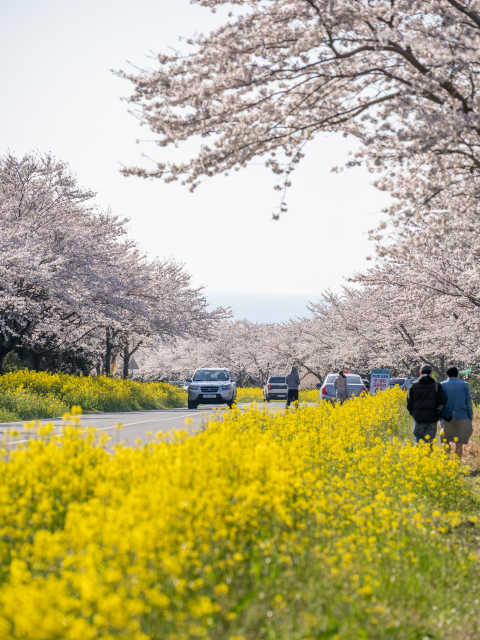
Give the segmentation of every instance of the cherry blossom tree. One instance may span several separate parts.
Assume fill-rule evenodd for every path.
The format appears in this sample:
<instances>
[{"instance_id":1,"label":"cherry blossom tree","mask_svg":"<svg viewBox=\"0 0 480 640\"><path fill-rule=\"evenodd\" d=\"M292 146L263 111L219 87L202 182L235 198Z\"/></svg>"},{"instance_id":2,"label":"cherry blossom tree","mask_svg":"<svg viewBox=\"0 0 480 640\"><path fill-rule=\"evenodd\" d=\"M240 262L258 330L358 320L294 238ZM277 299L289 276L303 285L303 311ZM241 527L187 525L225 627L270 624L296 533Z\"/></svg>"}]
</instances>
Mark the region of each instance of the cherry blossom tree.
<instances>
[{"instance_id":1,"label":"cherry blossom tree","mask_svg":"<svg viewBox=\"0 0 480 640\"><path fill-rule=\"evenodd\" d=\"M391 252L365 273L360 273L351 278L367 290L379 292L398 309L397 316L417 310L424 318L425 330L421 333L424 355L437 351L437 365L431 363L438 371L439 375L443 376L445 356L449 359L470 361L478 356L478 348L480 333L480 301L477 238L472 234L468 245L462 241L462 234L450 230L446 235L449 245L448 250L440 249L438 243L425 233L425 225L411 223L403 237L410 235L411 242L405 242L400 245L400 251ZM404 330L404 338L412 344L419 341L410 331ZM423 234L420 243L417 238Z\"/></svg>"},{"instance_id":2,"label":"cherry blossom tree","mask_svg":"<svg viewBox=\"0 0 480 640\"><path fill-rule=\"evenodd\" d=\"M210 310L202 289L192 287L184 266L171 259L149 260L127 235L126 221L108 212L99 212L88 203L94 194L81 188L65 164L48 155L30 154L19 160L10 154L0 159L0 351L0 372L4 356L21 345L32 353L34 368L40 368L42 357L76 349L105 360L105 372L109 374L112 357L122 348L127 370L129 359L143 341L152 337L198 336L206 334L217 321L230 315L226 309Z\"/></svg>"},{"instance_id":3,"label":"cherry blossom tree","mask_svg":"<svg viewBox=\"0 0 480 640\"><path fill-rule=\"evenodd\" d=\"M430 364L443 380L445 368L445 359L457 359L465 355L468 351L461 335L455 331L455 322L446 308L437 297L416 295L396 288L380 286L366 288L356 293L357 300L355 305L348 304L350 314L355 314L354 319L349 328L358 339L357 348L365 352L369 366L387 366L398 371L407 371L417 370L422 363Z\"/></svg>"},{"instance_id":4,"label":"cherry blossom tree","mask_svg":"<svg viewBox=\"0 0 480 640\"><path fill-rule=\"evenodd\" d=\"M279 325L269 347L270 349L283 364L285 370L288 366L296 365L301 378L310 373L322 382L324 377L330 370L332 366L330 358L332 346L325 332L325 324L308 315L303 317L292 319Z\"/></svg>"},{"instance_id":5,"label":"cherry blossom tree","mask_svg":"<svg viewBox=\"0 0 480 640\"><path fill-rule=\"evenodd\" d=\"M294 363L302 376L312 373L321 383L328 373L347 368L351 371L366 372L373 367L388 367L394 372L416 374L420 365L428 362L442 380L448 363L472 360L479 355L479 325L476 307L466 308L458 304L458 300L429 290L427 280L424 288L406 286L400 270L396 282L380 281L381 272L377 266L375 275L357 276L365 280L359 287L344 287L340 293L325 291L319 301L310 303L306 315L277 325L264 325L240 321L221 322L208 340L181 339L173 344L164 342L155 349L142 349L138 358L141 376L154 379L167 378L183 379L201 366L227 366L239 379L241 384L250 383L260 387L271 374L282 374Z\"/></svg>"},{"instance_id":6,"label":"cherry blossom tree","mask_svg":"<svg viewBox=\"0 0 480 640\"><path fill-rule=\"evenodd\" d=\"M185 378L201 367L227 367L239 380L239 385L264 385L269 375L285 373L286 363L272 347L272 340L278 328L271 324L255 323L244 320L220 322L207 338L194 339L188 338L169 343L164 341L154 349L144 349L138 359L140 366L139 375L155 379L166 378Z\"/></svg>"},{"instance_id":7,"label":"cherry blossom tree","mask_svg":"<svg viewBox=\"0 0 480 640\"><path fill-rule=\"evenodd\" d=\"M143 285L141 289L134 292L135 296L145 302L145 312L128 313L116 331L114 337L120 350L123 369L123 377L128 377L130 358L144 345L151 346L160 341L163 345L179 338L204 339L217 329L220 321L230 316L229 310L221 307L210 309L202 287L192 287L190 274L186 272L184 265L172 259L157 259L144 265L148 273L148 280Z\"/></svg>"},{"instance_id":8,"label":"cherry blossom tree","mask_svg":"<svg viewBox=\"0 0 480 640\"><path fill-rule=\"evenodd\" d=\"M424 289L406 286L402 279L403 271L397 271L396 283L379 282L379 272L374 277L363 276L360 288L344 287L340 293L324 292L319 301L309 304L310 315L294 319L280 325L270 348L278 350L288 359L296 363L301 371L313 374L321 383L327 373L347 368L351 371L366 372L373 367L388 367L394 372L415 374L421 364L429 363L442 379L448 362L468 361L478 354L478 322L476 314L464 311L455 300Z\"/></svg>"},{"instance_id":9,"label":"cherry blossom tree","mask_svg":"<svg viewBox=\"0 0 480 640\"><path fill-rule=\"evenodd\" d=\"M184 52L158 55L156 69L119 74L132 82L135 89L128 100L136 117L155 134L159 147L175 146L187 140L199 141L199 147L191 159L176 163L159 160L151 168L125 167L124 174L183 181L193 189L206 177L239 169L260 156L276 174L283 174L283 186L289 186L291 172L303 156L305 145L321 132L339 132L356 137L363 145L350 165L366 162L372 171L380 171L377 186L390 192L397 200L390 210L396 225L412 217L433 216L431 227L438 229L438 217L454 228L463 228L463 214L468 210L478 215L479 189L480 96L479 90L480 3L475 0L192 0L214 11L223 4L239 8L238 13L208 35L200 34L187 40Z\"/></svg>"},{"instance_id":10,"label":"cherry blossom tree","mask_svg":"<svg viewBox=\"0 0 480 640\"><path fill-rule=\"evenodd\" d=\"M66 166L49 156L29 155L19 161L10 154L0 160L0 270L1 274L0 331L0 369L5 356L22 342L52 342L57 319L67 326L76 314L72 308L77 302L72 284L72 266L74 262L85 263L85 255L78 252L82 238L79 232L85 219L83 204L92 197L92 193L79 188L75 178L68 173Z\"/></svg>"}]
</instances>

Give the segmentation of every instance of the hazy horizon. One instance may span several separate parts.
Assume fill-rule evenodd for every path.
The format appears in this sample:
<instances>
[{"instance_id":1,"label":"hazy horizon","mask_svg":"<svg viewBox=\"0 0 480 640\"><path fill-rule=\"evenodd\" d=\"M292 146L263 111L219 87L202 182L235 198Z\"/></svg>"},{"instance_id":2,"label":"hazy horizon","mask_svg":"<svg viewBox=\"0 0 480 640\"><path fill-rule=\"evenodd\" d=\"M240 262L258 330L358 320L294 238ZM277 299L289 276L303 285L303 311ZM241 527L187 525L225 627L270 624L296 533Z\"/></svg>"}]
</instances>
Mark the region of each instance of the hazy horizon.
<instances>
[{"instance_id":1,"label":"hazy horizon","mask_svg":"<svg viewBox=\"0 0 480 640\"><path fill-rule=\"evenodd\" d=\"M240 320L246 319L252 322L273 323L280 323L296 316L302 316L308 313L306 306L309 302L319 300L319 294L295 294L255 293L209 292L208 297L211 307L222 306L231 306L234 318Z\"/></svg>"}]
</instances>

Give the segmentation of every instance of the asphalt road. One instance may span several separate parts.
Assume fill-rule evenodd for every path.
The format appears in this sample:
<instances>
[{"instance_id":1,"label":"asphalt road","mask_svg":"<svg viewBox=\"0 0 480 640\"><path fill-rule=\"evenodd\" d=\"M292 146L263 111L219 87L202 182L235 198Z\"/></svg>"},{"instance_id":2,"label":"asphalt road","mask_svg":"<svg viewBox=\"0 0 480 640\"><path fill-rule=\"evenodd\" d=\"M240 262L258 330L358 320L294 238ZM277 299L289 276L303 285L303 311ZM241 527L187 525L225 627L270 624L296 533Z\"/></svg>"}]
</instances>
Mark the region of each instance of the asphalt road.
<instances>
[{"instance_id":1,"label":"asphalt road","mask_svg":"<svg viewBox=\"0 0 480 640\"><path fill-rule=\"evenodd\" d=\"M93 426L100 432L105 433L111 436L111 446L118 442L123 442L128 446L135 446L137 439L146 442L149 438L149 431L153 436L159 432L168 432L172 430L192 432L199 429L209 416L217 412L221 413L223 409L216 409L212 406L206 405L196 410L189 410L185 408L128 412L89 414L82 416L82 427ZM31 431L25 431L23 422L0 424L0 437L4 436L7 429L13 429L19 434L8 438L9 444L14 445L25 443L30 439L42 437ZM60 433L60 427L63 423L62 418L42 419L43 424L52 422L56 432ZM270 410L281 410L286 405L282 402L267 405ZM188 418L193 419L193 423L187 425L184 421ZM123 429L119 431L116 427L120 423ZM239 408L248 405L238 404Z\"/></svg>"}]
</instances>

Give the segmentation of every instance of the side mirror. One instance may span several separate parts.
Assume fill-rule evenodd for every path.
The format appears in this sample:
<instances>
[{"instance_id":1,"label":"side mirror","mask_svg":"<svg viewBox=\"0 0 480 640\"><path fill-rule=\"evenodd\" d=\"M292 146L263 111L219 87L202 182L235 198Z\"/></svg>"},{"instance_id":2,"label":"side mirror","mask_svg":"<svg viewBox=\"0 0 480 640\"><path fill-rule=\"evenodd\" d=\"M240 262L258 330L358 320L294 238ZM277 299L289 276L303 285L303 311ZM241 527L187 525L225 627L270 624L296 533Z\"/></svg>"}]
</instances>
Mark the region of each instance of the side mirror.
<instances>
[{"instance_id":1,"label":"side mirror","mask_svg":"<svg viewBox=\"0 0 480 640\"><path fill-rule=\"evenodd\" d=\"M321 388L321 384L319 383L318 382L315 386L316 389L320 389Z\"/></svg>"},{"instance_id":2,"label":"side mirror","mask_svg":"<svg viewBox=\"0 0 480 640\"><path fill-rule=\"evenodd\" d=\"M187 379L186 377L186 382L192 382L192 378L188 377Z\"/></svg>"},{"instance_id":3,"label":"side mirror","mask_svg":"<svg viewBox=\"0 0 480 640\"><path fill-rule=\"evenodd\" d=\"M237 377L233 377L230 379L234 382L238 381L238 378Z\"/></svg>"}]
</instances>

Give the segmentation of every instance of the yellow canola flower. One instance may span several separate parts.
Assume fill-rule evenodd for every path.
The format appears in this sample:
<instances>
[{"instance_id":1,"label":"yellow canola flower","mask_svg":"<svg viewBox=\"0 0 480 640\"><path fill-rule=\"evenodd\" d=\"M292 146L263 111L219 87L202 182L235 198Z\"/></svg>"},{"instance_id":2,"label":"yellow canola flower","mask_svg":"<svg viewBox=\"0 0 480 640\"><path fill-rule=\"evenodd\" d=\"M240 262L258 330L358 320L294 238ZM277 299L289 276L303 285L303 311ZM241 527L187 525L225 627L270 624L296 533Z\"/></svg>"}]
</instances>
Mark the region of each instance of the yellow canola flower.
<instances>
[{"instance_id":1,"label":"yellow canola flower","mask_svg":"<svg viewBox=\"0 0 480 640\"><path fill-rule=\"evenodd\" d=\"M8 422L61 416L78 417L87 411L126 411L146 409L155 409L187 406L187 395L184 390L170 384L154 382L146 383L105 376L76 376L60 373L36 372L25 369L0 376L0 421Z\"/></svg>"},{"instance_id":2,"label":"yellow canola flower","mask_svg":"<svg viewBox=\"0 0 480 640\"><path fill-rule=\"evenodd\" d=\"M257 388L252 387L248 388L237 388L237 403L251 403L256 402L261 404L264 400L264 395L263 388ZM319 401L319 390L317 389L310 390L306 389L299 390L299 402L318 403ZM285 398L280 402L285 403Z\"/></svg>"},{"instance_id":3,"label":"yellow canola flower","mask_svg":"<svg viewBox=\"0 0 480 640\"><path fill-rule=\"evenodd\" d=\"M387 628L398 638L430 633L464 595L462 584L469 584L468 598L473 598L478 565L471 550L451 544L445 533L469 520L474 525L476 516L463 517L474 502L457 460L426 444L416 447L396 436L403 421L405 395L398 389L336 405L303 406L289 413L258 407L212 415L206 429L196 435L160 433L146 444L133 449L118 445L112 455L92 428L84 433L77 420L64 425L63 439L36 439L12 451L5 442L0 469L0 638L7 640L73 640L101 638L182 640L216 638L307 638L326 637L379 639ZM434 612L427 596L425 607L419 593L428 595L428 589L435 589L435 605L440 611L445 593L445 612ZM454 575L456 590L447 582L448 575Z\"/></svg>"}]
</instances>

